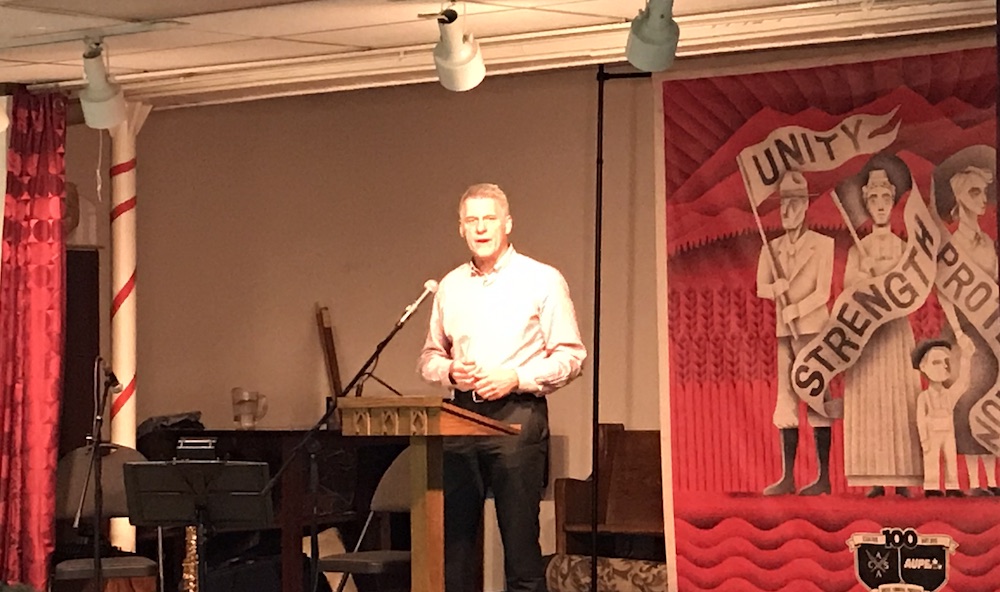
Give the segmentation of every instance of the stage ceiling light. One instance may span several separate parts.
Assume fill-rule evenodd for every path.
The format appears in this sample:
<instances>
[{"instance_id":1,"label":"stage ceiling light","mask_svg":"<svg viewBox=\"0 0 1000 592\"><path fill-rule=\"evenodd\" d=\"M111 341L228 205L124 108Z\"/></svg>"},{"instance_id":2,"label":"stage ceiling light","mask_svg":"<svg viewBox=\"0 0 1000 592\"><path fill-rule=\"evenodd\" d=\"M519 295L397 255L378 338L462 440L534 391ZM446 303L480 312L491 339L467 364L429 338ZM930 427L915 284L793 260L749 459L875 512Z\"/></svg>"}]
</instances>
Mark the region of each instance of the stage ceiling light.
<instances>
[{"instance_id":1,"label":"stage ceiling light","mask_svg":"<svg viewBox=\"0 0 1000 592\"><path fill-rule=\"evenodd\" d=\"M87 41L87 48L83 55L83 65L87 86L79 92L79 98L87 126L96 129L112 129L126 120L126 103L120 86L111 82L107 73L103 59L103 44L99 41Z\"/></svg>"},{"instance_id":2,"label":"stage ceiling light","mask_svg":"<svg viewBox=\"0 0 1000 592\"><path fill-rule=\"evenodd\" d=\"M646 8L640 10L637 16L632 22L626 48L626 55L628 62L638 69L647 72L657 72L665 70L671 66L675 57L679 36L679 27L672 17L673 0L647 0Z\"/></svg>"},{"instance_id":3,"label":"stage ceiling light","mask_svg":"<svg viewBox=\"0 0 1000 592\"><path fill-rule=\"evenodd\" d=\"M440 39L433 52L436 69L440 83L450 91L467 91L481 83L485 76L485 66L479 45L471 33L465 34L457 12L452 7L442 11L437 18L440 31Z\"/></svg>"}]
</instances>

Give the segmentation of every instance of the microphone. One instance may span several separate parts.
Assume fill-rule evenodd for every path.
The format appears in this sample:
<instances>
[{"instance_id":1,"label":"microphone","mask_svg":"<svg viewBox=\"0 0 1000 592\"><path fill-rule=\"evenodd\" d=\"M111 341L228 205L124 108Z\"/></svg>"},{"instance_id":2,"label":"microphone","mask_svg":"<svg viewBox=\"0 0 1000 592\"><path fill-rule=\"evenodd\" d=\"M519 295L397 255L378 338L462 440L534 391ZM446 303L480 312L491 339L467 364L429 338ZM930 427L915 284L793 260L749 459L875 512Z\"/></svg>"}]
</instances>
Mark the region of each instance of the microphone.
<instances>
[{"instance_id":1,"label":"microphone","mask_svg":"<svg viewBox=\"0 0 1000 592\"><path fill-rule=\"evenodd\" d=\"M112 369L102 359L102 368L106 377L106 385L112 393L117 394L123 392L123 386L117 378Z\"/></svg>"},{"instance_id":2,"label":"microphone","mask_svg":"<svg viewBox=\"0 0 1000 592\"><path fill-rule=\"evenodd\" d=\"M420 296L413 303L406 307L402 316L396 325L401 325L405 323L410 316L414 313L427 296L436 292L438 288L438 282L432 279L424 282L424 290Z\"/></svg>"}]
</instances>

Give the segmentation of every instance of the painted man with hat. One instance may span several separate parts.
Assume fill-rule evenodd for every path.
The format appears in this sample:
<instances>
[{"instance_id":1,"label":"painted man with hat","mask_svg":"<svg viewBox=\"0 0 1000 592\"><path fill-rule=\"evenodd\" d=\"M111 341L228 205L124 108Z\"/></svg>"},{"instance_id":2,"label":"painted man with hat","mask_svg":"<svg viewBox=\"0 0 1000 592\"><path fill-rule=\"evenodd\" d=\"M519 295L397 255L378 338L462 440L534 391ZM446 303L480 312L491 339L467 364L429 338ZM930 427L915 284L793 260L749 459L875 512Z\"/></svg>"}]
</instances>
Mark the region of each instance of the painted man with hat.
<instances>
[{"instance_id":1,"label":"painted man with hat","mask_svg":"<svg viewBox=\"0 0 1000 592\"><path fill-rule=\"evenodd\" d=\"M910 365L910 355L916 345L908 318L902 317L884 323L873 332L860 358L844 374L844 407L845 472L849 486L869 487L868 497L884 495L886 486L894 486L898 495L909 495L907 487L921 485L923 469L915 423L915 400L920 388L920 376ZM888 159L885 168L871 167L862 177L861 197L864 208L872 223L871 232L850 248L845 267L844 290L890 272L904 256L907 242L892 232L890 223L892 212L902 193L896 189L910 175L901 160L896 168L890 168L897 160Z\"/></svg>"},{"instance_id":2,"label":"painted man with hat","mask_svg":"<svg viewBox=\"0 0 1000 592\"><path fill-rule=\"evenodd\" d=\"M780 214L784 233L763 247L759 259L757 275L757 297L775 301L776 308L777 365L777 390L773 421L779 432L782 452L783 472L779 480L765 489L763 495L779 495L795 493L794 469L799 437L799 406L802 402L795 392L791 380L792 367L797 354L823 329L829 318L827 304L830 297L834 256L834 239L808 229L805 220L809 204L809 195L806 179L799 171L787 171L779 181ZM813 428L819 471L816 481L800 490L799 495L815 495L830 493L829 460L832 419L808 409L808 422Z\"/></svg>"}]
</instances>

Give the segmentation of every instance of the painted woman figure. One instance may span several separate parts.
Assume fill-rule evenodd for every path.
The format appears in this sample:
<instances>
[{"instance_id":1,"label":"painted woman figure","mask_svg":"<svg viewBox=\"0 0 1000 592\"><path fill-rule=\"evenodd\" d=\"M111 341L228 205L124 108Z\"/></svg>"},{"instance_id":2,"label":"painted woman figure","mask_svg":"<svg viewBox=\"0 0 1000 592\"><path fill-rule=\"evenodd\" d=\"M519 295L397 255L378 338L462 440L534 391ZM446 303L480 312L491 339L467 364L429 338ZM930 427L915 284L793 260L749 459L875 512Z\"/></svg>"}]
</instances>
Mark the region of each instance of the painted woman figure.
<instances>
[{"instance_id":1,"label":"painted woman figure","mask_svg":"<svg viewBox=\"0 0 1000 592\"><path fill-rule=\"evenodd\" d=\"M845 372L844 410L845 472L849 486L870 486L867 496L885 495L885 486L895 486L898 494L909 495L907 487L920 485L922 476L922 460L915 420L916 398L921 389L920 378L910 364L910 355L915 346L915 339L907 317L885 322L873 333L859 360ZM864 209L872 221L872 231L849 249L844 278L844 290L892 270L903 257L907 243L892 232L890 225L891 213L901 193L890 179L887 170L875 168L869 171L862 193Z\"/></svg>"},{"instance_id":2,"label":"painted woman figure","mask_svg":"<svg viewBox=\"0 0 1000 592\"><path fill-rule=\"evenodd\" d=\"M950 191L940 191L937 197L939 212L945 220L958 223L950 239L963 261L976 267L988 277L996 280L998 272L998 261L995 242L982 230L981 223L994 223L992 216L984 220L994 178L992 170L970 164L948 175L947 187ZM996 468L996 459L973 437L970 422L970 410L992 387L997 375L997 360L989 343L982 337L981 328L972 326L960 304L958 311L961 315L961 331L971 337L975 347L971 368L969 387L957 403L954 417L958 455L964 455L969 487L967 494L973 496L1000 495L1000 484ZM980 483L980 464L984 470L987 481ZM995 152L980 156L989 156L987 163L995 161ZM962 160L960 153L954 160ZM977 155L972 148L970 155Z\"/></svg>"}]
</instances>

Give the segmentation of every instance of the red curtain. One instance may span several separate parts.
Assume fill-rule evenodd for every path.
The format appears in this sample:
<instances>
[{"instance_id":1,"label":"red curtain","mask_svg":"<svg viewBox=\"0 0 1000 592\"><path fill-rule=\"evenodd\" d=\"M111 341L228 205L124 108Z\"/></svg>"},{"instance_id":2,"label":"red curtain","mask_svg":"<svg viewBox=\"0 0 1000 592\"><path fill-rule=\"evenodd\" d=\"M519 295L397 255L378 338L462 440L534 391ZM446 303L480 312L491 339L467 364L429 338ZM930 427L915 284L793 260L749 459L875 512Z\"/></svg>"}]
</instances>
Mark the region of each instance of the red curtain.
<instances>
[{"instance_id":1,"label":"red curtain","mask_svg":"<svg viewBox=\"0 0 1000 592\"><path fill-rule=\"evenodd\" d=\"M65 167L66 98L60 95L35 96L20 92L13 97L5 202L0 279L0 581L27 583L43 591L46 586L48 557L54 546L54 507L64 331L65 287L64 235L62 226Z\"/></svg>"}]
</instances>

